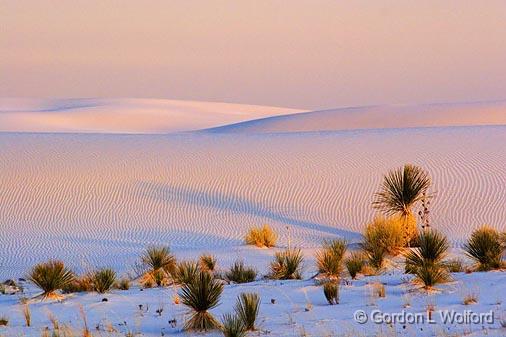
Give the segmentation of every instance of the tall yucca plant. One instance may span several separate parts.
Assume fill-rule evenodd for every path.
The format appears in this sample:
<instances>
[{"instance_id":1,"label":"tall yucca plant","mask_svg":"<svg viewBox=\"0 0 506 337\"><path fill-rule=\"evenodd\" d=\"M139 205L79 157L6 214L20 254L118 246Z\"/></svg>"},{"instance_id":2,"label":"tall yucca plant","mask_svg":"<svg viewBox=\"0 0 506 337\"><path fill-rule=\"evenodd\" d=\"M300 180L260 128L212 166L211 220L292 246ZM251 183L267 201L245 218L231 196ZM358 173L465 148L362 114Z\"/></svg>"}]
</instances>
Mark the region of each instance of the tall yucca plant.
<instances>
[{"instance_id":1,"label":"tall yucca plant","mask_svg":"<svg viewBox=\"0 0 506 337\"><path fill-rule=\"evenodd\" d=\"M66 287L74 280L74 275L70 270L65 267L64 263L60 261L51 260L47 262L38 264L33 267L28 276L28 279L38 287L44 291L40 296L44 299L60 299L64 297L56 293L56 291Z\"/></svg>"},{"instance_id":2,"label":"tall yucca plant","mask_svg":"<svg viewBox=\"0 0 506 337\"><path fill-rule=\"evenodd\" d=\"M424 289L428 290L440 283L448 282L451 278L444 260L446 257L449 247L449 243L446 237L442 234L433 230L422 231L418 238L419 247L412 249L405 254L406 271L415 275L417 282L423 284Z\"/></svg>"},{"instance_id":3,"label":"tall yucca plant","mask_svg":"<svg viewBox=\"0 0 506 337\"><path fill-rule=\"evenodd\" d=\"M169 275L173 274L176 266L176 259L173 254L171 254L169 247L155 246L151 246L146 249L141 259L142 263L149 269L146 276L152 280L154 280L158 286L162 285L162 284L166 279Z\"/></svg>"},{"instance_id":4,"label":"tall yucca plant","mask_svg":"<svg viewBox=\"0 0 506 337\"><path fill-rule=\"evenodd\" d=\"M339 277L339 276L343 269L343 259L345 254L347 250L347 244L346 240L342 239L329 240L331 241L325 240L323 243L323 247L316 252L316 262L319 273L324 274L330 277Z\"/></svg>"},{"instance_id":5,"label":"tall yucca plant","mask_svg":"<svg viewBox=\"0 0 506 337\"><path fill-rule=\"evenodd\" d=\"M189 320L185 323L184 328L185 330L208 331L219 327L219 323L208 310L212 309L218 305L223 289L223 284L214 278L210 273L200 271L195 278L181 287L181 295L182 303L192 309L193 312Z\"/></svg>"},{"instance_id":6,"label":"tall yucca plant","mask_svg":"<svg viewBox=\"0 0 506 337\"><path fill-rule=\"evenodd\" d=\"M405 230L405 241L407 245L416 236L416 220L412 211L413 206L419 201L427 197L427 191L431 182L429 175L422 168L407 163L404 167L391 171L385 176L379 192L375 194L375 198L373 202L373 206L388 215L400 215L403 221Z\"/></svg>"},{"instance_id":7,"label":"tall yucca plant","mask_svg":"<svg viewBox=\"0 0 506 337\"><path fill-rule=\"evenodd\" d=\"M488 226L485 226L474 231L468 241L464 246L467 255L477 263L479 270L484 271L493 269L497 269L501 267L501 260L504 248L502 244L500 235L498 231Z\"/></svg>"},{"instance_id":8,"label":"tall yucca plant","mask_svg":"<svg viewBox=\"0 0 506 337\"><path fill-rule=\"evenodd\" d=\"M246 330L255 330L255 324L259 311L260 302L260 298L258 294L254 293L241 293L238 297L235 307L236 315L241 319L244 326Z\"/></svg>"}]
</instances>

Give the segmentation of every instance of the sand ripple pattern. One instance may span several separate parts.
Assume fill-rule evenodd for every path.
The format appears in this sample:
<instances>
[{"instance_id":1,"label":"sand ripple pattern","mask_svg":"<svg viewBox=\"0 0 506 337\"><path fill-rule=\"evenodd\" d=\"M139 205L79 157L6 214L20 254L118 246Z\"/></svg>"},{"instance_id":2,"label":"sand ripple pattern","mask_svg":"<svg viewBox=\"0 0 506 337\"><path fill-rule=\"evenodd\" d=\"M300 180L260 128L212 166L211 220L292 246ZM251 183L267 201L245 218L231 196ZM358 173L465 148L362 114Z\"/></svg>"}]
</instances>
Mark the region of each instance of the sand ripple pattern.
<instances>
[{"instance_id":1,"label":"sand ripple pattern","mask_svg":"<svg viewBox=\"0 0 506 337\"><path fill-rule=\"evenodd\" d=\"M275 134L204 134L145 135L35 134L0 133L0 272L2 276L19 275L35 262L54 257L66 260L74 267L109 266L125 271L147 244L168 243L178 252L233 248L241 245L247 227L269 223L281 233L280 245L286 245L289 235L295 245L314 247L327 237L343 236L357 241L364 224L376 214L370 205L384 172L408 162L424 166L433 178L433 189L436 194L432 211L432 225L448 234L457 246L476 227L486 223L504 230L506 219L506 127L498 126L466 127Z\"/></svg>"}]
</instances>

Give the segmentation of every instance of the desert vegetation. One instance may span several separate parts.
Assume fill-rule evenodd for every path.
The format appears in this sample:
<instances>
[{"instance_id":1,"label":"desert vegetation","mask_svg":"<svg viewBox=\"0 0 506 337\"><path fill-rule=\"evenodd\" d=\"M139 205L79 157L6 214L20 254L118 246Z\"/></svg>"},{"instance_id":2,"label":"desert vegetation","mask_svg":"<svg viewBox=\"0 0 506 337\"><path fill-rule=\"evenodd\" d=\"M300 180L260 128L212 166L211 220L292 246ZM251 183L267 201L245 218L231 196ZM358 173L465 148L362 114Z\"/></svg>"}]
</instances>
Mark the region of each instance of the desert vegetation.
<instances>
[{"instance_id":1,"label":"desert vegetation","mask_svg":"<svg viewBox=\"0 0 506 337\"><path fill-rule=\"evenodd\" d=\"M275 231L268 225L264 225L261 227L256 227L250 228L245 237L246 244L250 245L254 245L258 247L268 247L266 248L274 247L277 241L277 235Z\"/></svg>"},{"instance_id":2,"label":"desert vegetation","mask_svg":"<svg viewBox=\"0 0 506 337\"><path fill-rule=\"evenodd\" d=\"M172 274L173 274L176 267L176 258L170 251L169 247L157 246L149 246L146 250L141 258L142 265L147 269L143 276L143 283L154 283L158 286L165 285Z\"/></svg>"},{"instance_id":3,"label":"desert vegetation","mask_svg":"<svg viewBox=\"0 0 506 337\"><path fill-rule=\"evenodd\" d=\"M116 272L109 268L104 268L94 272L93 277L93 289L99 293L104 293L110 290L114 285L116 281Z\"/></svg>"},{"instance_id":4,"label":"desert vegetation","mask_svg":"<svg viewBox=\"0 0 506 337\"><path fill-rule=\"evenodd\" d=\"M301 250L297 248L292 249L288 249L280 252L276 252L274 256L274 261L271 262L270 267L270 272L269 276L273 279L302 279L302 271L304 258Z\"/></svg>"},{"instance_id":5,"label":"desert vegetation","mask_svg":"<svg viewBox=\"0 0 506 337\"><path fill-rule=\"evenodd\" d=\"M246 266L243 260L236 260L230 268L225 274L225 279L230 282L239 283L245 283L252 282L256 279L257 275L257 271L254 267Z\"/></svg>"},{"instance_id":6,"label":"desert vegetation","mask_svg":"<svg viewBox=\"0 0 506 337\"><path fill-rule=\"evenodd\" d=\"M479 271L485 271L502 268L502 257L504 250L504 246L501 240L501 234L496 230L488 226L483 226L472 233L467 243L465 244L464 249L468 257L475 261L476 267Z\"/></svg>"},{"instance_id":7,"label":"desert vegetation","mask_svg":"<svg viewBox=\"0 0 506 337\"><path fill-rule=\"evenodd\" d=\"M74 279L74 274L68 268L67 269L62 261L51 260L47 262L38 264L33 267L28 276L28 279L44 292L40 296L44 299L60 299L64 296L58 294L57 291L61 290L70 284Z\"/></svg>"},{"instance_id":8,"label":"desert vegetation","mask_svg":"<svg viewBox=\"0 0 506 337\"><path fill-rule=\"evenodd\" d=\"M346 240L340 239L336 239L332 240L325 240L323 243L323 247L317 251L315 256L317 265L318 271L321 275L332 278L339 278L339 277L343 270L343 260L347 250L347 244Z\"/></svg>"}]
</instances>

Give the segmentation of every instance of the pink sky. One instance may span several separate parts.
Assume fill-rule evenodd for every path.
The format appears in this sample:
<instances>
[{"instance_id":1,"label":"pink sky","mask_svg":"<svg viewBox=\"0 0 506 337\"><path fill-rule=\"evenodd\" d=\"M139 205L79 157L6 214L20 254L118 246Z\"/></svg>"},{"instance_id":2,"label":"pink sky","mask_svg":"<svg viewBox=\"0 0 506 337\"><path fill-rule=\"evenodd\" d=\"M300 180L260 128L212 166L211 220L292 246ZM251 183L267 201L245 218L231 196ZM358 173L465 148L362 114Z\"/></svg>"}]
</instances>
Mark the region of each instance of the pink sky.
<instances>
[{"instance_id":1,"label":"pink sky","mask_svg":"<svg viewBox=\"0 0 506 337\"><path fill-rule=\"evenodd\" d=\"M0 8L0 96L69 97L148 97L218 101L281 106L312 109L353 105L506 99L506 1L491 1L295 1L131 1L1 0Z\"/></svg>"}]
</instances>

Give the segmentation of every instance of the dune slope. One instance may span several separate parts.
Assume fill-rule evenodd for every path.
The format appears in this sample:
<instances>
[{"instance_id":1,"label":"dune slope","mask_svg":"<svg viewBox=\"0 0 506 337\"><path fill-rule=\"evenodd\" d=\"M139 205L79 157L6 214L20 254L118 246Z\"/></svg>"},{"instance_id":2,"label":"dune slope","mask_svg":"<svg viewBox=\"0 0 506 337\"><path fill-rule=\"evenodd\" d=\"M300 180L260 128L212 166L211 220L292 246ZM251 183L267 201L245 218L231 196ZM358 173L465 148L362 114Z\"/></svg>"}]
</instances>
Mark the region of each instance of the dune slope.
<instances>
[{"instance_id":1,"label":"dune slope","mask_svg":"<svg viewBox=\"0 0 506 337\"><path fill-rule=\"evenodd\" d=\"M404 128L421 127L466 126L489 125L506 125L506 101L499 101L495 102L465 103L436 104L408 106L400 105L355 107L316 111L288 115L274 116L213 128L206 131L213 132L240 133L291 132L326 131L362 129Z\"/></svg>"},{"instance_id":2,"label":"dune slope","mask_svg":"<svg viewBox=\"0 0 506 337\"><path fill-rule=\"evenodd\" d=\"M0 131L23 132L86 132L109 133L160 133L177 132L201 129L269 116L296 112L298 110L283 108L221 103L150 99L36 99L0 98Z\"/></svg>"}]
</instances>

